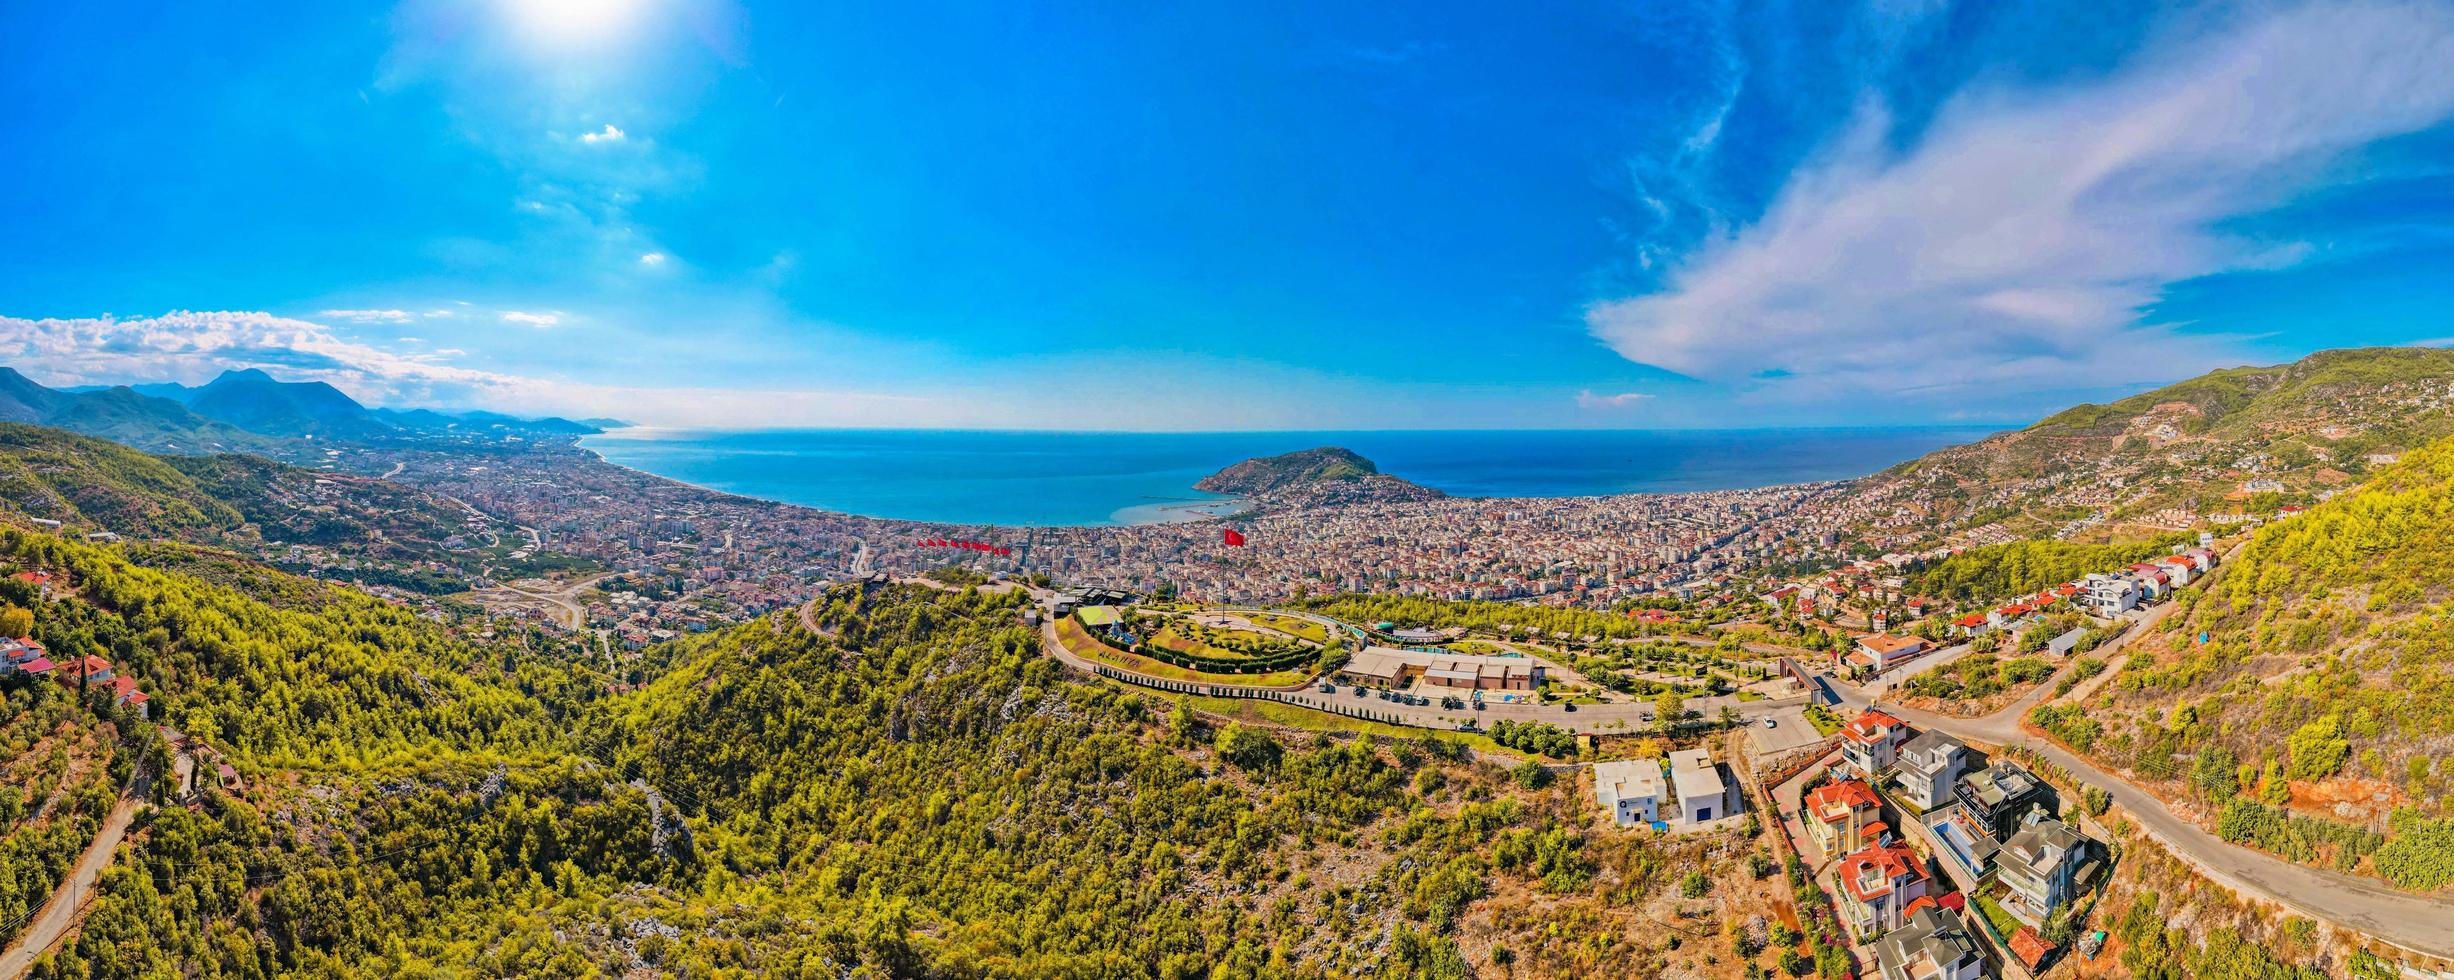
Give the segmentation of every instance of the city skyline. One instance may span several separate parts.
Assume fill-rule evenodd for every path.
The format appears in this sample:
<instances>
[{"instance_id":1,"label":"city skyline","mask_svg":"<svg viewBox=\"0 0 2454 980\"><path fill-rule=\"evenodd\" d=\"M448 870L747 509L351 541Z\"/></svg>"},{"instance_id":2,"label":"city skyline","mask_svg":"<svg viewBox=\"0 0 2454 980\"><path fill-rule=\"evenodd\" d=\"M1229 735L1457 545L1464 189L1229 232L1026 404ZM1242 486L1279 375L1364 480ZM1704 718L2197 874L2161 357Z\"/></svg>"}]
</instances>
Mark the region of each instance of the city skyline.
<instances>
[{"instance_id":1,"label":"city skyline","mask_svg":"<svg viewBox=\"0 0 2454 980\"><path fill-rule=\"evenodd\" d=\"M1134 12L810 12L707 0L409 2L382 14L321 8L134 16L109 4L11 12L0 96L27 109L0 190L21 231L0 248L0 358L48 385L204 379L232 366L329 381L371 403L622 417L662 425L1180 430L1554 428L2013 423L2228 365L2281 362L2323 347L2448 343L2427 315L2446 301L2454 104L2454 17L2435 4L2167 6L2127 14L1894 3L1754 17L1704 5L1662 11L1562 6L1535 20L1467 7L1364 14L1283 7Z\"/></svg>"}]
</instances>

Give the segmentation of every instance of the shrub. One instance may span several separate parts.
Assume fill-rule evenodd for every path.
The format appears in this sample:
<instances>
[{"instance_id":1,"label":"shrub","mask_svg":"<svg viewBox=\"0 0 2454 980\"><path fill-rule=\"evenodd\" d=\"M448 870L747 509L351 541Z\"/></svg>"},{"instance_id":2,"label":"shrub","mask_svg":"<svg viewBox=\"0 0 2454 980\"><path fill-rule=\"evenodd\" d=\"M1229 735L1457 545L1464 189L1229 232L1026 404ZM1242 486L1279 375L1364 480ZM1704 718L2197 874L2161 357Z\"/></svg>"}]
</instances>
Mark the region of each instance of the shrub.
<instances>
[{"instance_id":1,"label":"shrub","mask_svg":"<svg viewBox=\"0 0 2454 980\"><path fill-rule=\"evenodd\" d=\"M2349 753L2349 743L2341 737L2341 716L2330 714L2299 728L2288 739L2291 778L2301 780L2321 779L2339 772Z\"/></svg>"},{"instance_id":2,"label":"shrub","mask_svg":"<svg viewBox=\"0 0 2454 980\"><path fill-rule=\"evenodd\" d=\"M1548 786L1552 780L1553 776L1549 769L1538 761L1529 760L1512 769L1512 776L1518 784L1529 790L1537 790Z\"/></svg>"},{"instance_id":3,"label":"shrub","mask_svg":"<svg viewBox=\"0 0 2454 980\"><path fill-rule=\"evenodd\" d=\"M1283 753L1283 748L1277 740L1265 733L1239 724L1230 723L1219 731L1215 744L1222 758L1241 768L1258 771L1276 767Z\"/></svg>"}]
</instances>

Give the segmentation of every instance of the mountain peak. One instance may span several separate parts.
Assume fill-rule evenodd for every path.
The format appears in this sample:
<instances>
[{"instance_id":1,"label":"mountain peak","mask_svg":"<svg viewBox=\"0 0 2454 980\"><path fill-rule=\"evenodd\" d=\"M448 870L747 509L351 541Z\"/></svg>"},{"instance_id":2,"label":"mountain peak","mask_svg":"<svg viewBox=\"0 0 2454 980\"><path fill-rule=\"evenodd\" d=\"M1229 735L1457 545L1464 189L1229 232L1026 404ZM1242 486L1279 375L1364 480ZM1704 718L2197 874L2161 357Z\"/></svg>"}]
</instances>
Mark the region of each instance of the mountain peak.
<instances>
[{"instance_id":1,"label":"mountain peak","mask_svg":"<svg viewBox=\"0 0 2454 980\"><path fill-rule=\"evenodd\" d=\"M281 383L267 372L259 368L248 368L246 369L227 369L214 379L211 385L220 385L226 383L248 382L255 383Z\"/></svg>"}]
</instances>

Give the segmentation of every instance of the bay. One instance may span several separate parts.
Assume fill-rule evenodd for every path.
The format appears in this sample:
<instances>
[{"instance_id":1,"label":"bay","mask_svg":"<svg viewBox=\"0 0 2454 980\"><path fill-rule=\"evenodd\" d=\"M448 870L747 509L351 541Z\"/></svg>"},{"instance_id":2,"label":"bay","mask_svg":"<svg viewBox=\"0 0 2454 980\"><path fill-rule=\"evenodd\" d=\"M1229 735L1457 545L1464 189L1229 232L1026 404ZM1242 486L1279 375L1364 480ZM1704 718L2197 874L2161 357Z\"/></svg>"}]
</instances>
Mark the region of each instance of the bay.
<instances>
[{"instance_id":1,"label":"bay","mask_svg":"<svg viewBox=\"0 0 2454 980\"><path fill-rule=\"evenodd\" d=\"M1976 427L1690 430L1526 430L1156 433L941 430L785 430L717 431L636 428L589 436L581 444L610 462L725 492L868 516L963 524L1022 526L1111 525L1185 519L1233 509L1235 501L1191 489L1202 477L1244 459L1323 446L1343 446L1373 460L1381 470L1462 497L1548 497L1731 489L1862 476L1944 446L1973 441L1995 430Z\"/></svg>"}]
</instances>

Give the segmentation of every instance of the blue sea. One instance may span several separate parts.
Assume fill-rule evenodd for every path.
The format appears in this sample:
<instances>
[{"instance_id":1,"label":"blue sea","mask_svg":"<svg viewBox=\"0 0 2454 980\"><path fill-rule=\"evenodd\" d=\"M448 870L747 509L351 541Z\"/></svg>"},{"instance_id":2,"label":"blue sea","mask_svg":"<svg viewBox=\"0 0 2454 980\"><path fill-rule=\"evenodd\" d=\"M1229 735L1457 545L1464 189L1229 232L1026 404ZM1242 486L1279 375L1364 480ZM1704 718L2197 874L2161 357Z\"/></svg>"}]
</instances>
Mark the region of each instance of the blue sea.
<instances>
[{"instance_id":1,"label":"blue sea","mask_svg":"<svg viewBox=\"0 0 2454 980\"><path fill-rule=\"evenodd\" d=\"M586 438L580 443L614 463L712 489L840 512L945 523L1020 526L1115 525L1185 519L1235 510L1235 501L1191 489L1200 478L1244 459L1324 446L1352 448L1386 472L1463 497L1543 497L1728 489L1861 476L1941 447L1981 439L1990 428L1914 427L1908 428L1709 430L1532 430L1191 433L1079 433L947 430L796 430L712 431L630 428Z\"/></svg>"}]
</instances>

